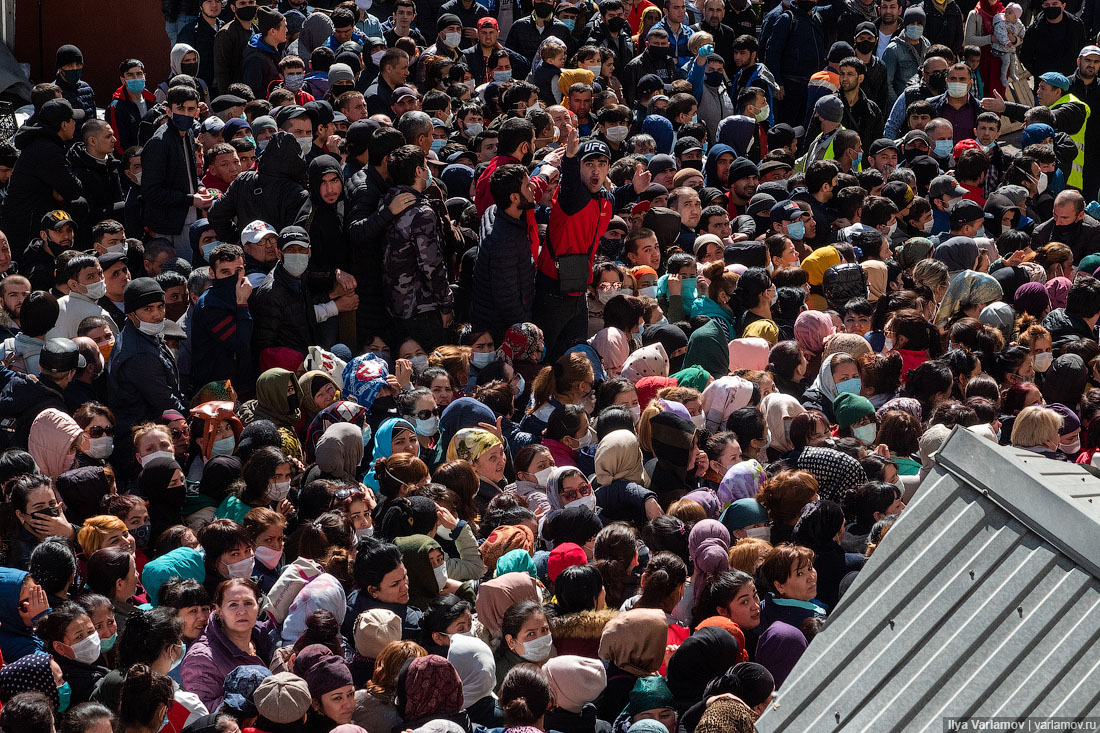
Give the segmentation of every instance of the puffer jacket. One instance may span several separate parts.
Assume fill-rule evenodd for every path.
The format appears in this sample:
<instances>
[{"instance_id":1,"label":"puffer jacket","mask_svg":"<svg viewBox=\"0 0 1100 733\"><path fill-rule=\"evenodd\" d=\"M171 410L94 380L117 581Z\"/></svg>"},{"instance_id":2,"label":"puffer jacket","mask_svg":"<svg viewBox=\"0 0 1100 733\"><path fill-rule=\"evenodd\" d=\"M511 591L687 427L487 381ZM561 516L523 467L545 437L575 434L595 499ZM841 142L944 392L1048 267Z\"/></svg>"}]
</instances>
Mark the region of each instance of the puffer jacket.
<instances>
[{"instance_id":1,"label":"puffer jacket","mask_svg":"<svg viewBox=\"0 0 1100 733\"><path fill-rule=\"evenodd\" d=\"M198 696L208 710L217 710L223 699L223 681L230 672L238 666L247 665L268 666L274 651L269 622L257 623L252 634L252 641L257 651L256 655L248 654L237 647L226 635L222 628L216 610L210 617L204 630L193 644L188 645L184 662L181 666L182 687Z\"/></svg>"},{"instance_id":2,"label":"puffer jacket","mask_svg":"<svg viewBox=\"0 0 1100 733\"><path fill-rule=\"evenodd\" d=\"M440 217L426 193L404 185L398 185L388 191L383 201L385 207L399 193L413 193L417 201L396 217L387 232L383 264L383 281L387 296L387 310L393 318L409 319L421 314L436 311L453 312L454 300L450 287L446 261L443 250L443 240Z\"/></svg>"},{"instance_id":3,"label":"puffer jacket","mask_svg":"<svg viewBox=\"0 0 1100 733\"><path fill-rule=\"evenodd\" d=\"M129 427L159 419L165 410L172 409L182 412L186 410L180 388L177 367L162 338L141 333L131 322L127 322L118 337L110 359L108 372L110 403L123 436L129 436ZM116 449L124 442L116 438Z\"/></svg>"},{"instance_id":4,"label":"puffer jacket","mask_svg":"<svg viewBox=\"0 0 1100 733\"><path fill-rule=\"evenodd\" d=\"M475 262L470 313L470 320L477 327L501 334L511 324L530 321L534 296L534 267L526 218L513 217L502 211L494 204L485 211L481 221L481 241Z\"/></svg>"},{"instance_id":5,"label":"puffer jacket","mask_svg":"<svg viewBox=\"0 0 1100 733\"><path fill-rule=\"evenodd\" d=\"M283 347L292 349L306 355L310 345L316 343L314 339L315 328L313 310L308 293L301 279L293 277L285 270L280 261L252 293L249 299L249 309L254 320L252 343L252 351L257 357L263 349Z\"/></svg>"},{"instance_id":6,"label":"puffer jacket","mask_svg":"<svg viewBox=\"0 0 1100 733\"><path fill-rule=\"evenodd\" d=\"M91 86L82 79L75 84L69 84L59 72L53 81L61 90L63 98L70 103L77 115L74 140L80 140L82 127L85 120L95 118L97 113L94 92Z\"/></svg>"},{"instance_id":7,"label":"puffer jacket","mask_svg":"<svg viewBox=\"0 0 1100 733\"><path fill-rule=\"evenodd\" d=\"M31 239L37 234L42 216L52 210L65 207L65 203L57 201L52 194L56 191L66 202L83 196L83 186L66 155L66 145L55 131L37 124L26 124L14 137L14 145L20 152L7 187L0 227L7 235L15 258L19 259Z\"/></svg>"},{"instance_id":8,"label":"puffer jacket","mask_svg":"<svg viewBox=\"0 0 1100 733\"><path fill-rule=\"evenodd\" d=\"M1081 339L1096 339L1096 329L1091 327L1080 317L1069 313L1063 308L1058 308L1050 312L1043 320L1042 325L1050 332L1055 345Z\"/></svg>"},{"instance_id":9,"label":"puffer jacket","mask_svg":"<svg viewBox=\"0 0 1100 733\"><path fill-rule=\"evenodd\" d=\"M278 232L293 223L308 198L307 183L307 167L297 140L289 132L278 132L270 141L258 160L256 170L243 172L230 184L224 196L217 200L211 208L208 217L219 239L226 242L238 242L242 229L252 221L261 220L269 224Z\"/></svg>"}]
</instances>

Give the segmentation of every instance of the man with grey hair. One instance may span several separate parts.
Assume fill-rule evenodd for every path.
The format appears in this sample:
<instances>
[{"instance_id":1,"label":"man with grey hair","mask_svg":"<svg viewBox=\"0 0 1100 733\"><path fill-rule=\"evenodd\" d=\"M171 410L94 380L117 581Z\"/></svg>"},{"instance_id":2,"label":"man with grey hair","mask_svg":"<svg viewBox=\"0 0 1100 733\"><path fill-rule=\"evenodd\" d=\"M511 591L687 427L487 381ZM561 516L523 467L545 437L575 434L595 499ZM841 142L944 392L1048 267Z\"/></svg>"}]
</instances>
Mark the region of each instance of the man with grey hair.
<instances>
[{"instance_id":1,"label":"man with grey hair","mask_svg":"<svg viewBox=\"0 0 1100 733\"><path fill-rule=\"evenodd\" d=\"M415 145L423 150L426 156L431 150L431 144L433 137L433 124L429 115L421 111L406 111L398 120L396 127L402 134L408 144Z\"/></svg>"},{"instance_id":2,"label":"man with grey hair","mask_svg":"<svg viewBox=\"0 0 1100 733\"><path fill-rule=\"evenodd\" d=\"M1060 192L1055 198L1053 208L1053 216L1036 227L1032 235L1031 246L1035 249L1052 241L1064 243L1073 250L1075 264L1087 255L1100 252L1100 222L1085 212L1085 200L1082 194L1074 189L1067 189ZM1070 277L1070 273L1066 271L1065 276Z\"/></svg>"}]
</instances>

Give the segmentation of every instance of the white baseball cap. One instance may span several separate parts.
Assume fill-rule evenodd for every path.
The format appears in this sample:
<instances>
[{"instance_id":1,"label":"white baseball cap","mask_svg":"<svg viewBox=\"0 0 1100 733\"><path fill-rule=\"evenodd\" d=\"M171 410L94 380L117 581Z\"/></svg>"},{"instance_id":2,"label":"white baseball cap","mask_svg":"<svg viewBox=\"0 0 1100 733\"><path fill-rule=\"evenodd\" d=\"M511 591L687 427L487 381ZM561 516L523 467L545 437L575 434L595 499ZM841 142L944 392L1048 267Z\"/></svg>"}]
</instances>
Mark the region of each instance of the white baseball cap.
<instances>
[{"instance_id":1,"label":"white baseball cap","mask_svg":"<svg viewBox=\"0 0 1100 733\"><path fill-rule=\"evenodd\" d=\"M241 235L241 241L245 244L254 244L258 243L266 236L270 234L277 235L277 232L267 223L261 220L255 220L246 226Z\"/></svg>"}]
</instances>

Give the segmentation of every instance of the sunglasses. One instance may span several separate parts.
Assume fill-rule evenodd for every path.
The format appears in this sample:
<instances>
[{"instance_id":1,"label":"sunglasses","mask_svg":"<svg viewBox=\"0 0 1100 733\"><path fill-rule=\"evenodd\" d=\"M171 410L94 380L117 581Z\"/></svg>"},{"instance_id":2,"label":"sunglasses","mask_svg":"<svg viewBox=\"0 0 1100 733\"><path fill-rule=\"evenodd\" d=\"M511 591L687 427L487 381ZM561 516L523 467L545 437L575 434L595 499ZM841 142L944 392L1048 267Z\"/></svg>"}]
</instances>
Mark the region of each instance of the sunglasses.
<instances>
[{"instance_id":1,"label":"sunglasses","mask_svg":"<svg viewBox=\"0 0 1100 733\"><path fill-rule=\"evenodd\" d=\"M114 436L115 432L115 428L111 426L104 427L100 426L92 426L87 429L89 437L94 438L100 438L104 436Z\"/></svg>"},{"instance_id":2,"label":"sunglasses","mask_svg":"<svg viewBox=\"0 0 1100 733\"><path fill-rule=\"evenodd\" d=\"M413 413L413 416L421 420L427 420L434 416L439 416L442 412L442 408L438 407L433 410L425 409Z\"/></svg>"},{"instance_id":3,"label":"sunglasses","mask_svg":"<svg viewBox=\"0 0 1100 733\"><path fill-rule=\"evenodd\" d=\"M190 429L186 427L181 429L170 429L170 432L173 439L177 439L191 436L190 435Z\"/></svg>"},{"instance_id":4,"label":"sunglasses","mask_svg":"<svg viewBox=\"0 0 1100 733\"><path fill-rule=\"evenodd\" d=\"M561 499L566 503L571 502L589 495L592 493L592 486L586 482L575 489L566 490L560 494Z\"/></svg>"}]
</instances>

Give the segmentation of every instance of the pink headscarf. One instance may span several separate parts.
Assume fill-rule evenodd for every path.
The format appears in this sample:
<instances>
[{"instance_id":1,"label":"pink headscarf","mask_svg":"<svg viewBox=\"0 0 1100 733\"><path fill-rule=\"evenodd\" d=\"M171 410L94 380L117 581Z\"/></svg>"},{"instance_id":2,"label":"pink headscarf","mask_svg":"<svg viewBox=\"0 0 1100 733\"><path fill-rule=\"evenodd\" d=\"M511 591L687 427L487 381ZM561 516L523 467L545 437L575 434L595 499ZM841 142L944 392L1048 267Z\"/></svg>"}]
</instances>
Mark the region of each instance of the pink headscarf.
<instances>
[{"instance_id":1,"label":"pink headscarf","mask_svg":"<svg viewBox=\"0 0 1100 733\"><path fill-rule=\"evenodd\" d=\"M708 579L729 569L728 562L728 554L730 542L729 530L719 521L712 519L704 519L694 525L688 536L689 552L694 568L692 583L696 603L700 594Z\"/></svg>"},{"instance_id":2,"label":"pink headscarf","mask_svg":"<svg viewBox=\"0 0 1100 733\"><path fill-rule=\"evenodd\" d=\"M729 361L731 370L740 369L765 370L769 361L770 347L766 339L755 337L735 339L729 342Z\"/></svg>"},{"instance_id":3,"label":"pink headscarf","mask_svg":"<svg viewBox=\"0 0 1100 733\"><path fill-rule=\"evenodd\" d=\"M608 377L615 377L620 375L623 366L630 354L630 341L624 332L617 328L608 327L601 330L589 340L589 345L593 347L599 356L605 372Z\"/></svg>"},{"instance_id":4,"label":"pink headscarf","mask_svg":"<svg viewBox=\"0 0 1100 733\"><path fill-rule=\"evenodd\" d=\"M73 467L75 455L69 453L71 447L84 434L78 424L67 414L54 408L48 408L39 414L32 423L28 439L28 451L34 459L41 472L50 478L54 479Z\"/></svg>"},{"instance_id":5,"label":"pink headscarf","mask_svg":"<svg viewBox=\"0 0 1100 733\"><path fill-rule=\"evenodd\" d=\"M800 313L797 317L794 324L794 336L801 347L816 354L823 352L825 338L835 332L835 326L831 318L823 312L810 310Z\"/></svg>"},{"instance_id":6,"label":"pink headscarf","mask_svg":"<svg viewBox=\"0 0 1100 733\"><path fill-rule=\"evenodd\" d=\"M753 384L743 378L734 376L726 376L715 380L704 389L701 396L703 412L706 417L706 428L713 433L724 429L726 421L735 410L748 406L752 398L753 392Z\"/></svg>"},{"instance_id":7,"label":"pink headscarf","mask_svg":"<svg viewBox=\"0 0 1100 733\"><path fill-rule=\"evenodd\" d=\"M1046 289L1050 299L1052 309L1065 308L1068 300L1068 293L1072 283L1068 278L1059 276L1051 279L1046 282Z\"/></svg>"}]
</instances>

